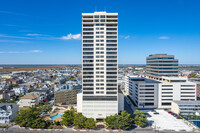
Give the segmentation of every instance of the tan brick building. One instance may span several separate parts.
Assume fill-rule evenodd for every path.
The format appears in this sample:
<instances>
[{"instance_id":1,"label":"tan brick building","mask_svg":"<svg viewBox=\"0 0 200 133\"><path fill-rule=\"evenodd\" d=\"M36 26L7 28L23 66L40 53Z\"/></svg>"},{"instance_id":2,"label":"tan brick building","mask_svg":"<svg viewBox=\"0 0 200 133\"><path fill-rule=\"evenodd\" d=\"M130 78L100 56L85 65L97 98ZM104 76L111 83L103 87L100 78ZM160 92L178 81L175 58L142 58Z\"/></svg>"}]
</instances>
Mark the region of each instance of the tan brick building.
<instances>
[{"instance_id":1,"label":"tan brick building","mask_svg":"<svg viewBox=\"0 0 200 133\"><path fill-rule=\"evenodd\" d=\"M196 92L197 98L200 98L200 83L196 84Z\"/></svg>"},{"instance_id":2,"label":"tan brick building","mask_svg":"<svg viewBox=\"0 0 200 133\"><path fill-rule=\"evenodd\" d=\"M79 89L67 89L63 90L60 90L56 92L55 92L54 96L55 94L55 104L58 105L63 105L76 104L77 102L77 93L81 90Z\"/></svg>"}]
</instances>

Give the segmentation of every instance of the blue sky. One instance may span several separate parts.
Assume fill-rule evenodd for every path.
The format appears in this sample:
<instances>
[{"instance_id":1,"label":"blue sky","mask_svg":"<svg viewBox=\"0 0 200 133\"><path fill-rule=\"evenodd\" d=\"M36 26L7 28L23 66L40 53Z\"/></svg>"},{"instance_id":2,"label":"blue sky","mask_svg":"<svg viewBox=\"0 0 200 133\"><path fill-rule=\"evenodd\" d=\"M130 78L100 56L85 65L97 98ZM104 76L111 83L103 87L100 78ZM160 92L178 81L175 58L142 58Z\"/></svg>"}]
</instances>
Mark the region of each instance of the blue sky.
<instances>
[{"instance_id":1,"label":"blue sky","mask_svg":"<svg viewBox=\"0 0 200 133\"><path fill-rule=\"evenodd\" d=\"M200 7L199 9L200 0L125 0L121 1L115 0L42 0L0 0L0 64L81 64L82 55L81 54L81 13L90 13L96 11L119 12L119 64L145 64L145 59L149 54L162 53L173 54L179 60L180 64L200 64Z\"/></svg>"}]
</instances>

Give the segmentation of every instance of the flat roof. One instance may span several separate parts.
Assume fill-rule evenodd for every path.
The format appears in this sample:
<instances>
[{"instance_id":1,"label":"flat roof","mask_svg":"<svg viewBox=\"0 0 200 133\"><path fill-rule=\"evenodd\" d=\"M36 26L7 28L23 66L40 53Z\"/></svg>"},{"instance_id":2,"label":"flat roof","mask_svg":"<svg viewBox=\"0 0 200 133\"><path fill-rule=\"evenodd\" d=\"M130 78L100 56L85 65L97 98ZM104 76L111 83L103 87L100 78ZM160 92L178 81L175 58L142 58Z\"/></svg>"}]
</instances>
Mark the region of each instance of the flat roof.
<instances>
[{"instance_id":1,"label":"flat roof","mask_svg":"<svg viewBox=\"0 0 200 133\"><path fill-rule=\"evenodd\" d=\"M130 78L134 80L135 79L145 79L142 81L135 81L138 82L151 83L160 83L160 81L146 78L144 77L133 76L129 76Z\"/></svg>"},{"instance_id":2,"label":"flat roof","mask_svg":"<svg viewBox=\"0 0 200 133\"><path fill-rule=\"evenodd\" d=\"M112 15L118 15L118 13L108 13L105 11L99 11L101 12L88 13L82 13L82 15L91 15L98 14L96 15L100 14L101 16L101 14Z\"/></svg>"},{"instance_id":3,"label":"flat roof","mask_svg":"<svg viewBox=\"0 0 200 133\"><path fill-rule=\"evenodd\" d=\"M196 100L198 101L172 101L175 103L179 105L195 105L200 104L200 101Z\"/></svg>"},{"instance_id":4,"label":"flat roof","mask_svg":"<svg viewBox=\"0 0 200 133\"><path fill-rule=\"evenodd\" d=\"M145 82L148 83L160 83L160 82L156 80L146 79Z\"/></svg>"},{"instance_id":5,"label":"flat roof","mask_svg":"<svg viewBox=\"0 0 200 133\"><path fill-rule=\"evenodd\" d=\"M170 80L187 80L187 78L183 77L172 77L162 76L161 78L167 79Z\"/></svg>"}]
</instances>

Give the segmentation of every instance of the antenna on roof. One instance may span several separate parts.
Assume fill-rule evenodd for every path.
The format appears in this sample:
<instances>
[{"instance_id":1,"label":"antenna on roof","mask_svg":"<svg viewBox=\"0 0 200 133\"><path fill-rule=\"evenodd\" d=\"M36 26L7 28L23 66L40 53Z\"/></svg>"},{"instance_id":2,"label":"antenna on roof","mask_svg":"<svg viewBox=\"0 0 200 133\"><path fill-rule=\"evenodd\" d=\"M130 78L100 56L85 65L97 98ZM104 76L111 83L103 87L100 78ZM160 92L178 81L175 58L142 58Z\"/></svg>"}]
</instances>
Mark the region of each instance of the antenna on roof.
<instances>
[{"instance_id":1,"label":"antenna on roof","mask_svg":"<svg viewBox=\"0 0 200 133\"><path fill-rule=\"evenodd\" d=\"M104 11L106 12L106 7L104 7Z\"/></svg>"},{"instance_id":2,"label":"antenna on roof","mask_svg":"<svg viewBox=\"0 0 200 133\"><path fill-rule=\"evenodd\" d=\"M97 7L95 5L95 12L97 12Z\"/></svg>"}]
</instances>

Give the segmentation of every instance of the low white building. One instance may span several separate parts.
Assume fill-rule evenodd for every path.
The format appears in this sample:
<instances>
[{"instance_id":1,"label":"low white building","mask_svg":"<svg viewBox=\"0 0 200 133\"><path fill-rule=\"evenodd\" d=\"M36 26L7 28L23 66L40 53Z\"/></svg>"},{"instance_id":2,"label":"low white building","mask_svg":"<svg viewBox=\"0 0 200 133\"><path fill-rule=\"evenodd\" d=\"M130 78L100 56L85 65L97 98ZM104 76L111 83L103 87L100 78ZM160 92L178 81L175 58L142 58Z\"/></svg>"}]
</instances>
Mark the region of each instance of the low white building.
<instances>
[{"instance_id":1,"label":"low white building","mask_svg":"<svg viewBox=\"0 0 200 133\"><path fill-rule=\"evenodd\" d=\"M173 101L172 104L171 111L177 114L184 115L199 115L200 113L200 101Z\"/></svg>"},{"instance_id":2,"label":"low white building","mask_svg":"<svg viewBox=\"0 0 200 133\"><path fill-rule=\"evenodd\" d=\"M8 123L12 122L17 115L17 111L19 110L19 106L18 108L17 104L13 103L0 103L0 123Z\"/></svg>"},{"instance_id":3,"label":"low white building","mask_svg":"<svg viewBox=\"0 0 200 133\"><path fill-rule=\"evenodd\" d=\"M19 103L18 101L19 107L33 107L39 104L39 95L27 94L29 95L26 95L20 98L20 99Z\"/></svg>"},{"instance_id":4,"label":"low white building","mask_svg":"<svg viewBox=\"0 0 200 133\"><path fill-rule=\"evenodd\" d=\"M196 99L196 84L189 81L185 78L175 77L162 77L162 80L158 80L140 77L132 77L128 76L130 77L126 77L126 88L125 88L129 95L132 100L134 101L138 108L147 108L145 109L153 108L157 108L170 109L171 107L171 102L175 100L182 101L195 101Z\"/></svg>"},{"instance_id":5,"label":"low white building","mask_svg":"<svg viewBox=\"0 0 200 133\"><path fill-rule=\"evenodd\" d=\"M129 95L129 96L134 102L137 106L137 107L142 109L144 108L149 109L153 108L157 108L158 104L158 83L160 83L160 82L153 80L148 79L141 77L134 76L128 77L127 75L126 80L126 90L128 91Z\"/></svg>"},{"instance_id":6,"label":"low white building","mask_svg":"<svg viewBox=\"0 0 200 133\"><path fill-rule=\"evenodd\" d=\"M15 95L20 95L18 94L26 95L27 91L28 93L28 88L26 87L13 87L13 91L15 92Z\"/></svg>"},{"instance_id":7,"label":"low white building","mask_svg":"<svg viewBox=\"0 0 200 133\"><path fill-rule=\"evenodd\" d=\"M162 77L163 81L159 84L158 97L158 108L171 108L171 102L174 101L196 101L196 84L187 80L187 78L179 77Z\"/></svg>"}]
</instances>

